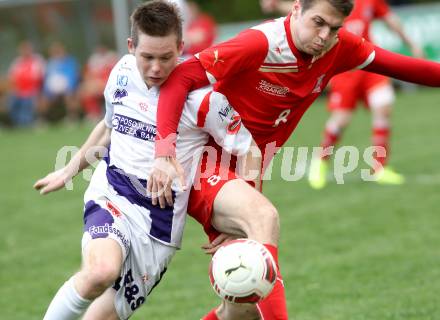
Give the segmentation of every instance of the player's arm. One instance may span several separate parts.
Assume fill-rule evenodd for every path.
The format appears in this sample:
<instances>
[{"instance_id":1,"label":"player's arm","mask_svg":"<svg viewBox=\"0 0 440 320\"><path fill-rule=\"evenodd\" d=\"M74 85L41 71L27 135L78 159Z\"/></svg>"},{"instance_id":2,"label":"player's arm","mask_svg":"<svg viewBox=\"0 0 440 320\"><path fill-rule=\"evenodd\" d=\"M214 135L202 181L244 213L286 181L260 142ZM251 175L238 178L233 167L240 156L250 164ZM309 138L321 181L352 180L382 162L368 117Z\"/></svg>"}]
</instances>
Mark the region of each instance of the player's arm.
<instances>
[{"instance_id":1,"label":"player's arm","mask_svg":"<svg viewBox=\"0 0 440 320\"><path fill-rule=\"evenodd\" d=\"M70 180L87 167L92 163L89 163L88 159L93 158L99 158L100 156L99 151L92 156L88 153L91 148L98 151L98 147L103 147L108 148L110 141L111 128L108 128L103 119L94 128L85 142L80 149L72 158L66 166L49 174L43 178L38 180L33 186L36 190L40 190L40 194L46 194L60 189L64 187L66 182Z\"/></svg>"},{"instance_id":2,"label":"player's arm","mask_svg":"<svg viewBox=\"0 0 440 320\"><path fill-rule=\"evenodd\" d=\"M157 131L155 149L155 161L148 180L147 191L151 191L154 185L160 187L169 185L170 177L166 172L171 171L181 181L182 189L186 188L182 171L176 163L175 145L177 128L183 109L184 103L190 91L229 77L233 77L237 73L258 67L265 59L268 47L268 41L262 32L254 30L249 30L228 41L211 48L205 50L198 54L198 59L194 58L179 65L171 74L167 81L162 85L159 99L157 117ZM167 167L167 171L162 170Z\"/></svg>"},{"instance_id":3,"label":"player's arm","mask_svg":"<svg viewBox=\"0 0 440 320\"><path fill-rule=\"evenodd\" d=\"M267 55L268 41L262 32L255 30L247 30L236 37L230 40L200 52L197 57L181 64L173 71L168 79L162 87L158 104L157 125L157 131L155 151L155 157L175 157L175 141L178 124L182 113L184 102L190 91L202 87L233 76L238 73L251 69L259 67Z\"/></svg>"},{"instance_id":4,"label":"player's arm","mask_svg":"<svg viewBox=\"0 0 440 320\"><path fill-rule=\"evenodd\" d=\"M427 86L440 87L440 64L429 60L410 57L391 52L376 46L358 36L351 33L343 29L339 33L340 42L339 53L335 74L340 73L354 69L359 69L380 74L397 79Z\"/></svg>"},{"instance_id":5,"label":"player's arm","mask_svg":"<svg viewBox=\"0 0 440 320\"><path fill-rule=\"evenodd\" d=\"M420 58L424 57L423 50L412 41L404 31L403 27L399 18L396 14L390 12L382 18L386 25L399 36L404 43L409 47L414 57Z\"/></svg>"},{"instance_id":6,"label":"player's arm","mask_svg":"<svg viewBox=\"0 0 440 320\"><path fill-rule=\"evenodd\" d=\"M371 63L366 66L363 70L380 74L397 79L422 85L434 87L440 87L440 63L417 58L410 57L388 51L376 46L374 48L374 58Z\"/></svg>"}]
</instances>

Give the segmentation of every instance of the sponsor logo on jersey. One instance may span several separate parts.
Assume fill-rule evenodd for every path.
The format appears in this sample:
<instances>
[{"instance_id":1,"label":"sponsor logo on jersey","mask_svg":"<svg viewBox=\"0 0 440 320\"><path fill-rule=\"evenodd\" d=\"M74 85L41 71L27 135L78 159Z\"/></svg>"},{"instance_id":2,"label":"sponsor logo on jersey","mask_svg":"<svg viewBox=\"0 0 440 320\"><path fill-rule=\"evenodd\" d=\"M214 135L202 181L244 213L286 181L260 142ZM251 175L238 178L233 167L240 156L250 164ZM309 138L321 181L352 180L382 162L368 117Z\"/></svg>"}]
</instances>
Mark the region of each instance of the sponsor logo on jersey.
<instances>
[{"instance_id":1,"label":"sponsor logo on jersey","mask_svg":"<svg viewBox=\"0 0 440 320\"><path fill-rule=\"evenodd\" d=\"M112 215L118 218L120 218L122 216L121 212L117 209L115 205L109 201L107 201L106 204L107 208Z\"/></svg>"},{"instance_id":2,"label":"sponsor logo on jersey","mask_svg":"<svg viewBox=\"0 0 440 320\"><path fill-rule=\"evenodd\" d=\"M116 84L119 86L127 86L128 84L128 76L126 75L117 75Z\"/></svg>"},{"instance_id":3,"label":"sponsor logo on jersey","mask_svg":"<svg viewBox=\"0 0 440 320\"><path fill-rule=\"evenodd\" d=\"M241 117L238 115L234 115L231 122L227 127L227 133L232 135L237 134L241 127Z\"/></svg>"},{"instance_id":4,"label":"sponsor logo on jersey","mask_svg":"<svg viewBox=\"0 0 440 320\"><path fill-rule=\"evenodd\" d=\"M112 121L113 129L117 132L137 138L145 141L149 141L154 142L157 133L156 126L151 124L145 123L141 121L119 114L115 114Z\"/></svg>"},{"instance_id":5,"label":"sponsor logo on jersey","mask_svg":"<svg viewBox=\"0 0 440 320\"><path fill-rule=\"evenodd\" d=\"M117 88L119 89L116 89L113 95L114 101L112 103L113 105L118 104L122 104L121 99L128 96L128 92L124 89Z\"/></svg>"},{"instance_id":6,"label":"sponsor logo on jersey","mask_svg":"<svg viewBox=\"0 0 440 320\"><path fill-rule=\"evenodd\" d=\"M288 87L279 86L279 85L272 84L264 80L260 80L259 85L257 89L265 93L276 96L282 97L286 97L290 91Z\"/></svg>"},{"instance_id":7,"label":"sponsor logo on jersey","mask_svg":"<svg viewBox=\"0 0 440 320\"><path fill-rule=\"evenodd\" d=\"M226 104L226 106L222 107L218 112L219 118L220 116L221 121L224 121L228 116L231 111L232 110L233 110L231 105L230 104Z\"/></svg>"},{"instance_id":8,"label":"sponsor logo on jersey","mask_svg":"<svg viewBox=\"0 0 440 320\"><path fill-rule=\"evenodd\" d=\"M116 237L120 239L126 249L129 248L129 241L121 231L111 224L107 223L103 225L90 226L88 230L87 230L90 235L91 235L92 239L96 238L96 236L100 236L99 237L103 235L108 236L108 234L112 233L112 234L116 235Z\"/></svg>"}]
</instances>

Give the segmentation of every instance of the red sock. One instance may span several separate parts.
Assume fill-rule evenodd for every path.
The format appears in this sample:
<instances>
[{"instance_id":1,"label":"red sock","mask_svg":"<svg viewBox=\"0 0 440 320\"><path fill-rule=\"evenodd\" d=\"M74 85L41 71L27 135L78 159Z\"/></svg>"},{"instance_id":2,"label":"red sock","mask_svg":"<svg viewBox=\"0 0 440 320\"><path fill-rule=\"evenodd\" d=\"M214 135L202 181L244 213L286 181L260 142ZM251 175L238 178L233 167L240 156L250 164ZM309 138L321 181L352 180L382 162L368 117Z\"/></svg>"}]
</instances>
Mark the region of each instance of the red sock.
<instances>
[{"instance_id":1,"label":"red sock","mask_svg":"<svg viewBox=\"0 0 440 320\"><path fill-rule=\"evenodd\" d=\"M217 307L213 309L208 313L208 314L204 316L201 320L219 320L216 314L216 311Z\"/></svg>"},{"instance_id":2,"label":"red sock","mask_svg":"<svg viewBox=\"0 0 440 320\"><path fill-rule=\"evenodd\" d=\"M389 154L389 147L390 129L388 128L373 128L373 130L372 143L375 148L380 148L383 150L385 150L385 154L383 154L383 151L376 151L374 157L374 158L382 167L386 165L388 160ZM379 168L374 168L375 170ZM377 155L379 154L380 156Z\"/></svg>"},{"instance_id":3,"label":"red sock","mask_svg":"<svg viewBox=\"0 0 440 320\"><path fill-rule=\"evenodd\" d=\"M321 147L323 148L323 153L320 157L324 160L328 160L330 156L330 155L325 152L326 149L332 147L334 147L336 145L340 138L340 133L333 133L331 132L327 129L324 130L324 135L323 139L321 143Z\"/></svg>"},{"instance_id":4,"label":"red sock","mask_svg":"<svg viewBox=\"0 0 440 320\"><path fill-rule=\"evenodd\" d=\"M261 313L264 320L284 320L288 319L285 294L284 287L280 270L278 262L278 252L277 247L269 244L263 244L269 251L272 255L276 263L278 276L274 287L271 293L264 300L260 301L257 305Z\"/></svg>"}]
</instances>

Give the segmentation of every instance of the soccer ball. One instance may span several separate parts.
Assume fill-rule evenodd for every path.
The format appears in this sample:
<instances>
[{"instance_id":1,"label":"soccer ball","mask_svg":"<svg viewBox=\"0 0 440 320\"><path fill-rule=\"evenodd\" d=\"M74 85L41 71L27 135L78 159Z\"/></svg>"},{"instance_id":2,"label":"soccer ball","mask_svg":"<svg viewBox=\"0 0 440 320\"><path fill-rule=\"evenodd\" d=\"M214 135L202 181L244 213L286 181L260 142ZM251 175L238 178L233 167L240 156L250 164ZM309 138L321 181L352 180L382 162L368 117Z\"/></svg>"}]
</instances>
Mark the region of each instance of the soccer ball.
<instances>
[{"instance_id":1,"label":"soccer ball","mask_svg":"<svg viewBox=\"0 0 440 320\"><path fill-rule=\"evenodd\" d=\"M228 242L219 248L212 258L209 271L210 281L215 292L224 300L235 303L256 303L267 296L271 291L275 284L277 276L276 265L272 256L268 250L259 242L248 239L236 239Z\"/></svg>"}]
</instances>

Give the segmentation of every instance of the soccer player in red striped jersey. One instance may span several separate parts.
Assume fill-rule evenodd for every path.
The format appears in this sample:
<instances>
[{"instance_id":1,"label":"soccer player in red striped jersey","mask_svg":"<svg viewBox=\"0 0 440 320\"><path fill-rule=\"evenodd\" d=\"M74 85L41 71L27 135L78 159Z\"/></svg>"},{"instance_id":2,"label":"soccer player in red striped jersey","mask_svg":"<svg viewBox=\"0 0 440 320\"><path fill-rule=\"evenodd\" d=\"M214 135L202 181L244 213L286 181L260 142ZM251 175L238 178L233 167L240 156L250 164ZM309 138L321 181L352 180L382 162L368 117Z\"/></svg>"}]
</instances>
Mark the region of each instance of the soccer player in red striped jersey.
<instances>
[{"instance_id":1,"label":"soccer player in red striped jersey","mask_svg":"<svg viewBox=\"0 0 440 320\"><path fill-rule=\"evenodd\" d=\"M375 157L376 164L375 169L377 182L383 184L400 184L404 183L404 177L387 165L389 159L390 119L394 97L394 91L390 79L384 76L359 70L344 73L333 78L330 82L330 91L328 103L328 108L331 114L326 124L321 145L325 151L334 146L340 139L343 132L350 122L358 102L362 102L372 113L372 145L385 151L381 158L377 149ZM369 40L370 36L370 27L375 18L383 20L388 27L395 32L410 49L415 57L423 57L423 52L409 38L404 32L398 17L392 12L385 0L356 0L353 11L345 21L344 27L351 32ZM313 159L309 174L309 184L316 189L322 189L326 184L329 157L328 152L324 152L318 159Z\"/></svg>"},{"instance_id":2,"label":"soccer player in red striped jersey","mask_svg":"<svg viewBox=\"0 0 440 320\"><path fill-rule=\"evenodd\" d=\"M158 138L156 142L156 167L173 167L175 153L172 135L176 130L182 107L188 91L212 83L215 90L225 95L240 114L244 124L253 136L263 155L263 171L275 153L274 147L281 147L293 132L304 113L319 95L332 76L357 68L388 75L403 80L433 86L440 86L440 64L398 55L376 47L364 39L341 28L346 17L350 14L353 3L349 0L300 0L295 2L290 15L260 25L243 32L231 40L200 52L195 58L178 66L162 88L158 110ZM242 213L250 210L245 206L253 201L239 202L243 199L250 200L254 196L244 187L234 193L234 180L222 185L213 180L202 183L201 189L191 191L189 213L205 226L205 232L211 226L222 232L233 230L246 230L253 222L242 218ZM287 311L266 317L264 311L268 309L279 311L278 304L285 307L283 288L274 292L275 297L281 291L280 297L269 304L258 304L264 319L287 319ZM150 178L156 189L168 188L168 177L162 170L154 170ZM205 319L227 318L223 303L218 309L212 311ZM230 225L217 224L211 218L219 217L218 212L229 218ZM217 171L221 165L220 161L205 161L204 166L213 165ZM235 197L240 193L240 201ZM229 179L228 174L221 178Z\"/></svg>"}]
</instances>

